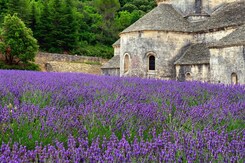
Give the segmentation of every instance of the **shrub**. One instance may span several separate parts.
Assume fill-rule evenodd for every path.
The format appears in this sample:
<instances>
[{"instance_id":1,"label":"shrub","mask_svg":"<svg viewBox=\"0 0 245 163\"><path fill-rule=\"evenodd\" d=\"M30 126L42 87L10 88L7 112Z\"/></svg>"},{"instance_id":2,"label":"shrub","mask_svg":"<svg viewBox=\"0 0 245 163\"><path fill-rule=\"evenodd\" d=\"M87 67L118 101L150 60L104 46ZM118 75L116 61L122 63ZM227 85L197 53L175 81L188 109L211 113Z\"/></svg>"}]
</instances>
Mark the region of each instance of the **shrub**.
<instances>
[{"instance_id":1,"label":"shrub","mask_svg":"<svg viewBox=\"0 0 245 163\"><path fill-rule=\"evenodd\" d=\"M39 66L34 63L31 63L29 62L16 65L16 64L14 65L10 65L5 63L6 62L0 61L0 69L5 69L12 70L16 69L14 70L27 70L40 71L40 70Z\"/></svg>"},{"instance_id":2,"label":"shrub","mask_svg":"<svg viewBox=\"0 0 245 163\"><path fill-rule=\"evenodd\" d=\"M82 45L79 49L72 51L72 54L75 54L85 56L101 57L104 58L109 59L113 57L113 48L111 47L99 44L95 44L97 45L92 46L94 45Z\"/></svg>"},{"instance_id":3,"label":"shrub","mask_svg":"<svg viewBox=\"0 0 245 163\"><path fill-rule=\"evenodd\" d=\"M9 15L5 16L3 26L1 32L1 38L2 42L0 44L0 50L5 57L5 59L6 63L10 64L22 62L26 63L29 61L34 61L35 56L38 51L38 46L37 41L33 36L31 29L27 28L22 20L17 17L15 13L13 16Z\"/></svg>"}]
</instances>

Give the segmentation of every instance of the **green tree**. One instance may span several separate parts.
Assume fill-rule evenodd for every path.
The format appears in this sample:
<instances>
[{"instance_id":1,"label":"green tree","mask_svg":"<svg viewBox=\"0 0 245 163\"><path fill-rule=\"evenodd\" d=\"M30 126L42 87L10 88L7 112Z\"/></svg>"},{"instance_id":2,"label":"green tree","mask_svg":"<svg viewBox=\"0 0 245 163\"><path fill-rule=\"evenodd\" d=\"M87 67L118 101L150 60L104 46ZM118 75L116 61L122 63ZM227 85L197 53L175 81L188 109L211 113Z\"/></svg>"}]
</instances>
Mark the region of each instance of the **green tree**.
<instances>
[{"instance_id":1,"label":"green tree","mask_svg":"<svg viewBox=\"0 0 245 163\"><path fill-rule=\"evenodd\" d=\"M41 0L43 1L39 1L40 5L39 7L41 8L41 13L39 21L37 21L37 23L36 32L34 34L38 40L41 50L48 51L51 47L50 43L52 40L50 34L51 25L52 21L50 17L51 12L50 9L49 4L49 0Z\"/></svg>"},{"instance_id":2,"label":"green tree","mask_svg":"<svg viewBox=\"0 0 245 163\"><path fill-rule=\"evenodd\" d=\"M20 18L19 19L15 13L13 16L9 15L5 16L3 26L1 32L1 38L0 49L2 53L5 57L7 63L10 64L16 63L17 64L21 61L25 63L29 61L34 61L35 56L38 51L38 46L37 41L33 36L31 29L27 28L24 23Z\"/></svg>"},{"instance_id":3,"label":"green tree","mask_svg":"<svg viewBox=\"0 0 245 163\"><path fill-rule=\"evenodd\" d=\"M143 12L148 12L153 9L156 5L156 2L152 0L134 0L131 2L130 3L138 7L138 10L145 11Z\"/></svg>"},{"instance_id":4,"label":"green tree","mask_svg":"<svg viewBox=\"0 0 245 163\"><path fill-rule=\"evenodd\" d=\"M38 23L40 20L40 9L38 8L39 2L37 2L34 0L32 0L30 4L30 9L31 7L30 14L30 22L28 28L29 26L32 30L34 34L34 38L36 35L37 31L37 27Z\"/></svg>"},{"instance_id":5,"label":"green tree","mask_svg":"<svg viewBox=\"0 0 245 163\"><path fill-rule=\"evenodd\" d=\"M50 14L49 16L51 21L50 24L49 35L49 39L48 37L50 48L47 50L50 52L55 52L62 53L63 51L62 47L65 43L63 39L64 37L64 31L62 31L61 27L64 19L62 18L64 15L63 4L61 0L51 0L50 3Z\"/></svg>"},{"instance_id":6,"label":"green tree","mask_svg":"<svg viewBox=\"0 0 245 163\"><path fill-rule=\"evenodd\" d=\"M116 11L120 9L120 4L118 0L95 0L95 5L100 13L101 13L106 21L111 20L113 20L116 14Z\"/></svg>"},{"instance_id":7,"label":"green tree","mask_svg":"<svg viewBox=\"0 0 245 163\"><path fill-rule=\"evenodd\" d=\"M129 3L125 4L121 9L123 11L133 12L134 10L138 10L138 7L133 4Z\"/></svg>"},{"instance_id":8,"label":"green tree","mask_svg":"<svg viewBox=\"0 0 245 163\"><path fill-rule=\"evenodd\" d=\"M64 36L60 39L64 42L63 43L61 46L62 50L66 52L68 52L72 50L72 49L76 49L78 45L79 36L78 33L79 28L78 19L79 16L76 10L73 0L65 0L64 3L65 3L63 8L62 9L61 13L63 13L63 16L61 16L61 22L60 27L59 27L63 35Z\"/></svg>"},{"instance_id":9,"label":"green tree","mask_svg":"<svg viewBox=\"0 0 245 163\"><path fill-rule=\"evenodd\" d=\"M141 12L143 11L136 10L131 13L127 11L123 11L119 12L116 18L115 19L115 26L117 27L118 31L121 31L126 28L132 24L141 17L143 13Z\"/></svg>"},{"instance_id":10,"label":"green tree","mask_svg":"<svg viewBox=\"0 0 245 163\"><path fill-rule=\"evenodd\" d=\"M79 30L80 40L82 43L82 45L87 44L94 45L101 41L99 38L101 34L101 27L103 24L103 20L102 15L97 12L95 7L86 3L82 3L82 9L80 9L80 19L79 23L80 25Z\"/></svg>"},{"instance_id":11,"label":"green tree","mask_svg":"<svg viewBox=\"0 0 245 163\"><path fill-rule=\"evenodd\" d=\"M102 15L103 19L103 23L101 27L101 37L99 38L101 43L106 45L110 45L111 44L117 39L118 39L118 33L117 29L114 25L114 22L117 11L120 9L120 4L118 0L95 0L94 3L99 13Z\"/></svg>"},{"instance_id":12,"label":"green tree","mask_svg":"<svg viewBox=\"0 0 245 163\"><path fill-rule=\"evenodd\" d=\"M25 24L29 25L30 17L30 0L8 0L7 5L7 14L8 14L12 15L16 13L21 20L22 18L22 22L23 20Z\"/></svg>"},{"instance_id":13,"label":"green tree","mask_svg":"<svg viewBox=\"0 0 245 163\"><path fill-rule=\"evenodd\" d=\"M4 16L6 15L7 10L8 6L7 8L7 1L9 0L0 0L0 22L1 24L4 20Z\"/></svg>"},{"instance_id":14,"label":"green tree","mask_svg":"<svg viewBox=\"0 0 245 163\"><path fill-rule=\"evenodd\" d=\"M56 52L58 53L69 52L78 47L79 33L78 35L79 27L78 18L79 16L77 12L77 10L75 6L76 4L74 0L46 0L43 4L43 9L41 13L41 17L39 22L38 22L36 35L40 44L41 49L42 49L49 52Z\"/></svg>"}]
</instances>

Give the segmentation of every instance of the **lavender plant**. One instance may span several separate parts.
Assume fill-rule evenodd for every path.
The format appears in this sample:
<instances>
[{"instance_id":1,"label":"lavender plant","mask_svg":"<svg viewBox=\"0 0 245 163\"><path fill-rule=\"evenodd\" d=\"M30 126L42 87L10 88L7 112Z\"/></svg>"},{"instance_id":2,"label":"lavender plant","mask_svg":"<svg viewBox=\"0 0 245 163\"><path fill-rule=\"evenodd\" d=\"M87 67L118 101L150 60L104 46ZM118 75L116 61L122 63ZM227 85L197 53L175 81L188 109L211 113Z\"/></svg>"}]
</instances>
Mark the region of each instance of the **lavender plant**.
<instances>
[{"instance_id":1,"label":"lavender plant","mask_svg":"<svg viewBox=\"0 0 245 163\"><path fill-rule=\"evenodd\" d=\"M9 162L13 161L20 162L245 162L245 86L241 85L218 85L196 82L179 83L174 81L150 80L135 78L125 78L98 76L73 73L50 73L19 71L0 71L0 162Z\"/></svg>"}]
</instances>

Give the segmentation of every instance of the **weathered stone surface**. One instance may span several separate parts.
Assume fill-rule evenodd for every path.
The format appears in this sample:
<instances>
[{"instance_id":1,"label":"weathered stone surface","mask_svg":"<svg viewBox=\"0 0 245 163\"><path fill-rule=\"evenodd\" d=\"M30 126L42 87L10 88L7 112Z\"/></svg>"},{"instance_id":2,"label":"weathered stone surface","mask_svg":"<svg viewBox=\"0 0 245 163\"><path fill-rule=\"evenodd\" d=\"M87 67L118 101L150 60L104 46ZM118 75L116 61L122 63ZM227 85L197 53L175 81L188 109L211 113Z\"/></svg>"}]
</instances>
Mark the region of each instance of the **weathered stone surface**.
<instances>
[{"instance_id":1,"label":"weathered stone surface","mask_svg":"<svg viewBox=\"0 0 245 163\"><path fill-rule=\"evenodd\" d=\"M120 68L108 68L106 69L102 69L102 73L103 75L112 76L120 76Z\"/></svg>"},{"instance_id":2,"label":"weathered stone surface","mask_svg":"<svg viewBox=\"0 0 245 163\"><path fill-rule=\"evenodd\" d=\"M194 8L198 6L195 5L195 1L197 0L170 0L166 1L170 4L171 4L180 12L184 14L182 15L187 15L194 12L196 9ZM202 10L208 13L211 13L218 9L222 9L220 8L226 3L230 3L240 1L238 0L201 0L202 6ZM162 2L157 3L160 4L162 4ZM242 1L244 0L240 0Z\"/></svg>"},{"instance_id":3,"label":"weathered stone surface","mask_svg":"<svg viewBox=\"0 0 245 163\"><path fill-rule=\"evenodd\" d=\"M39 52L35 58L35 62L38 63L44 63L48 61L52 61L67 62L78 62L82 63L87 62L97 62L103 64L107 62L108 60L97 57L80 56L75 55L59 54L53 53L49 53Z\"/></svg>"},{"instance_id":4,"label":"weathered stone surface","mask_svg":"<svg viewBox=\"0 0 245 163\"><path fill-rule=\"evenodd\" d=\"M82 63L63 62L50 61L52 62L47 62L45 65L46 70L49 72L77 72L93 74L101 74L101 65L97 65Z\"/></svg>"},{"instance_id":5,"label":"weathered stone surface","mask_svg":"<svg viewBox=\"0 0 245 163\"><path fill-rule=\"evenodd\" d=\"M62 54L46 53L40 52L35 58L35 63L36 63L40 66L42 71L55 72L79 72L95 74L101 74L101 66L106 63L107 63L108 60L97 57L78 56L72 55Z\"/></svg>"},{"instance_id":6,"label":"weathered stone surface","mask_svg":"<svg viewBox=\"0 0 245 163\"><path fill-rule=\"evenodd\" d=\"M187 34L181 33L150 31L146 31L142 32L137 32L125 34L121 35L120 59L120 76L128 76L151 77L167 79L175 79L175 72L174 63L178 55L179 50L184 46L190 43L192 36ZM155 58L156 69L154 73L149 71L149 56L154 54ZM124 75L124 58L123 60L125 54L128 54L130 57L130 70Z\"/></svg>"},{"instance_id":7,"label":"weathered stone surface","mask_svg":"<svg viewBox=\"0 0 245 163\"><path fill-rule=\"evenodd\" d=\"M211 81L215 83L220 83L231 84L231 77L232 73L238 74L237 75L238 79L238 83L243 84L245 84L245 51L244 46L238 46L236 47L227 47L215 49L210 49L211 55L210 65L211 69Z\"/></svg>"},{"instance_id":8,"label":"weathered stone surface","mask_svg":"<svg viewBox=\"0 0 245 163\"><path fill-rule=\"evenodd\" d=\"M177 73L176 80L179 81L197 81L210 82L210 68L209 64L204 64L200 65L176 65L176 75ZM188 75L189 73L189 77Z\"/></svg>"},{"instance_id":9,"label":"weathered stone surface","mask_svg":"<svg viewBox=\"0 0 245 163\"><path fill-rule=\"evenodd\" d=\"M222 30L214 31L206 33L198 33L194 35L194 41L198 43L211 43L216 42L226 36L230 34L236 30L236 27L232 27Z\"/></svg>"},{"instance_id":10,"label":"weathered stone surface","mask_svg":"<svg viewBox=\"0 0 245 163\"><path fill-rule=\"evenodd\" d=\"M228 47L235 46L244 45L245 43L245 25L244 25L240 27L236 30L220 40L216 42L210 44L209 47L212 48Z\"/></svg>"},{"instance_id":11,"label":"weathered stone surface","mask_svg":"<svg viewBox=\"0 0 245 163\"><path fill-rule=\"evenodd\" d=\"M236 73L240 83L245 84L244 79L244 68L243 64L244 60L244 53L236 49L237 46L245 46L245 29L243 25L245 24L245 0L157 0L158 6L142 18L123 31L120 35L120 39L113 46L115 50L114 56L120 56L120 76L135 76L147 78L175 79L180 81L191 80L196 80L208 82L210 81L217 82L217 80L224 83L230 83L229 77L220 77L232 73L224 70L233 65L233 80ZM115 67L114 71L107 71L108 74L118 72ZM227 44L233 48L229 50L226 50ZM212 57L210 57L210 52L209 48L213 48L212 50ZM222 46L223 50L219 49L218 53L216 48L221 48ZM216 80L216 73L220 73ZM149 68L152 63L154 68ZM216 53L220 54L220 56L215 55ZM149 60L154 57L153 61ZM193 15L191 20L189 17ZM234 61L234 65L230 64ZM213 45L219 45L218 47ZM221 71L218 71L220 67Z\"/></svg>"}]
</instances>

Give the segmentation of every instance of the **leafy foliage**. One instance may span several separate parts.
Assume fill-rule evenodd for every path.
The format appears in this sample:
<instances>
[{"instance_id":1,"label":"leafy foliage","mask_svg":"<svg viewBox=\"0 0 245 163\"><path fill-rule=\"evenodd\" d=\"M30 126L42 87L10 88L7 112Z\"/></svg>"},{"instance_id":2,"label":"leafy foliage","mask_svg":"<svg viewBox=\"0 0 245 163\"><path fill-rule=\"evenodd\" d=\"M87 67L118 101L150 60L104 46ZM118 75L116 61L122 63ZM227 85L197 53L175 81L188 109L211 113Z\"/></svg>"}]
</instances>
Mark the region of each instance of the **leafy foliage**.
<instances>
[{"instance_id":1,"label":"leafy foliage","mask_svg":"<svg viewBox=\"0 0 245 163\"><path fill-rule=\"evenodd\" d=\"M99 56L109 58L113 56L113 50L111 46L118 38L118 34L125 28L137 20L156 5L154 0L0 0L0 23L2 23L3 19L6 14L12 14L16 13L28 27L32 29L34 37L37 39L41 50L49 52L67 53L80 55Z\"/></svg>"},{"instance_id":2,"label":"leafy foliage","mask_svg":"<svg viewBox=\"0 0 245 163\"><path fill-rule=\"evenodd\" d=\"M16 65L15 64L13 65L6 64L5 62L1 61L0 62L0 69L15 70L29 70L40 71L40 70L39 66L33 63L27 62L29 63L24 63Z\"/></svg>"},{"instance_id":3,"label":"leafy foliage","mask_svg":"<svg viewBox=\"0 0 245 163\"><path fill-rule=\"evenodd\" d=\"M27 28L23 22L16 15L10 16L12 15L7 15L4 20L3 27L1 35L2 41L0 45L0 49L2 53L5 57L7 63L9 64L13 64L14 62L18 63L21 61L25 63L29 61L34 61L34 58L38 50L38 46L37 41L33 36L31 29Z\"/></svg>"}]
</instances>

